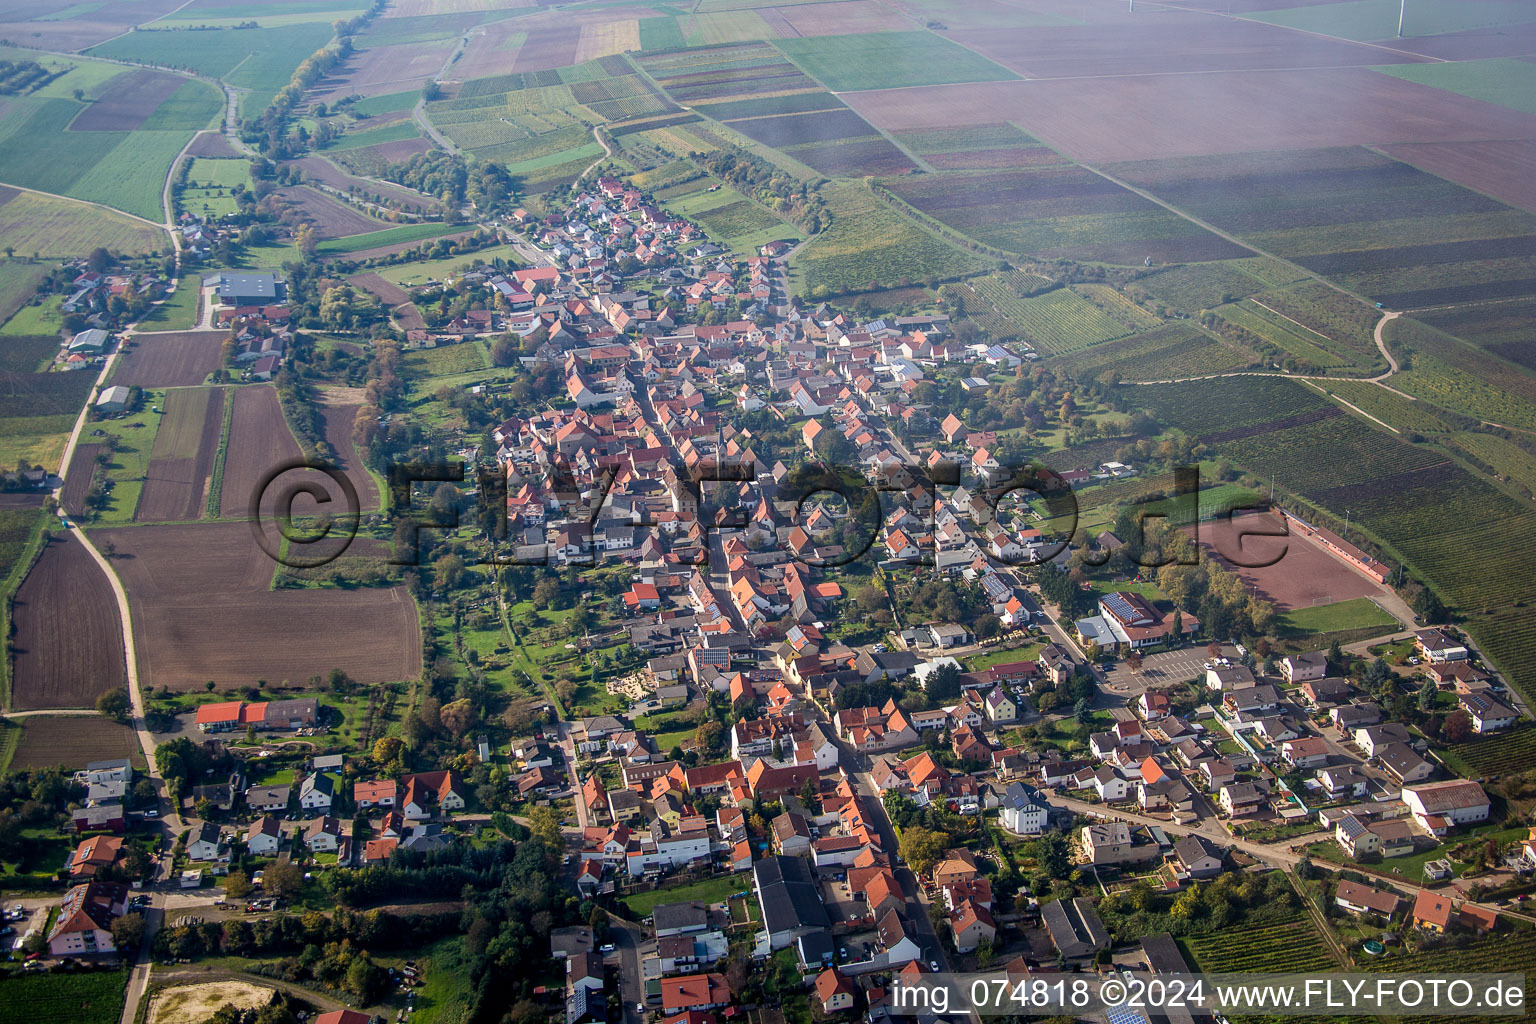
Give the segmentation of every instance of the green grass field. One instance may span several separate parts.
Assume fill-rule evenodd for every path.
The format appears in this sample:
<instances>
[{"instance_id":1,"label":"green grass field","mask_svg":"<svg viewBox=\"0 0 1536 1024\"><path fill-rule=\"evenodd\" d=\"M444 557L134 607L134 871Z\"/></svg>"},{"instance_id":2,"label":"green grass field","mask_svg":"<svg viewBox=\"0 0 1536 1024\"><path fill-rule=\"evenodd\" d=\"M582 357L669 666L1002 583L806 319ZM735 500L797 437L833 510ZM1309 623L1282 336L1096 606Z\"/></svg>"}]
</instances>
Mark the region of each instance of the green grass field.
<instances>
[{"instance_id":1,"label":"green grass field","mask_svg":"<svg viewBox=\"0 0 1536 1024\"><path fill-rule=\"evenodd\" d=\"M9 247L19 256L36 254L43 258L65 258L84 255L99 246L124 255L168 251L171 244L167 233L160 227L130 218L119 213L60 197L30 193L20 193L0 207L0 248Z\"/></svg>"},{"instance_id":2,"label":"green grass field","mask_svg":"<svg viewBox=\"0 0 1536 1024\"><path fill-rule=\"evenodd\" d=\"M456 226L439 223L424 223L407 225L321 242L316 249L322 255L345 255L379 247L431 238L466 229L461 225Z\"/></svg>"},{"instance_id":3,"label":"green grass field","mask_svg":"<svg viewBox=\"0 0 1536 1024\"><path fill-rule=\"evenodd\" d=\"M1489 59L1427 64L1408 64L1376 67L1377 71L1410 81L1529 113L1536 113L1536 64L1516 59Z\"/></svg>"},{"instance_id":4,"label":"green grass field","mask_svg":"<svg viewBox=\"0 0 1536 1024\"><path fill-rule=\"evenodd\" d=\"M776 40L775 44L803 70L835 92L928 85L999 81L1019 78L1016 74L984 57L936 34L920 31L840 35Z\"/></svg>"},{"instance_id":5,"label":"green grass field","mask_svg":"<svg viewBox=\"0 0 1536 1024\"><path fill-rule=\"evenodd\" d=\"M1368 598L1363 597L1320 606L1294 609L1280 614L1277 619L1280 633L1296 636L1377 628L1388 631L1399 626L1397 620Z\"/></svg>"},{"instance_id":6,"label":"green grass field","mask_svg":"<svg viewBox=\"0 0 1536 1024\"><path fill-rule=\"evenodd\" d=\"M414 351L407 354L403 360L405 368L420 376L435 377L484 369L489 365L488 352L481 341L469 341L458 344Z\"/></svg>"},{"instance_id":7,"label":"green grass field","mask_svg":"<svg viewBox=\"0 0 1536 1024\"><path fill-rule=\"evenodd\" d=\"M252 29L223 28L189 34L183 30L157 30L132 32L94 47L90 52L104 57L174 68L186 68L250 91L243 100L243 112L258 114L287 82L298 65L328 42L333 35L329 22L310 22Z\"/></svg>"},{"instance_id":8,"label":"green grass field","mask_svg":"<svg viewBox=\"0 0 1536 1024\"><path fill-rule=\"evenodd\" d=\"M377 273L387 280L401 285L424 284L429 278L440 279L457 270L466 269L478 262L489 263L497 259L512 261L517 256L511 246L498 246L469 255L457 256L436 260L419 261L380 268Z\"/></svg>"},{"instance_id":9,"label":"green grass field","mask_svg":"<svg viewBox=\"0 0 1536 1024\"><path fill-rule=\"evenodd\" d=\"M181 278L175 291L145 317L143 322L165 326L153 328L167 330L186 330L196 326L202 280L199 275L186 275Z\"/></svg>"},{"instance_id":10,"label":"green grass field","mask_svg":"<svg viewBox=\"0 0 1536 1024\"><path fill-rule=\"evenodd\" d=\"M699 179L697 191L667 200L665 205L680 214L699 223L711 239L743 255L755 255L756 247L774 239L800 239L802 233L730 187L724 185L713 192L707 191L712 182L708 179Z\"/></svg>"},{"instance_id":11,"label":"green grass field","mask_svg":"<svg viewBox=\"0 0 1536 1024\"><path fill-rule=\"evenodd\" d=\"M410 118L378 128L354 131L342 136L325 149L329 151L341 151L389 142L418 138L420 134L414 122ZM364 127L368 122L363 122Z\"/></svg>"},{"instance_id":12,"label":"green grass field","mask_svg":"<svg viewBox=\"0 0 1536 1024\"><path fill-rule=\"evenodd\" d=\"M725 876L675 888L654 890L625 897L621 901L636 917L643 918L649 916L656 906L675 902L699 900L708 903L725 902L731 894L740 890L744 884L743 879L732 876Z\"/></svg>"},{"instance_id":13,"label":"green grass field","mask_svg":"<svg viewBox=\"0 0 1536 1024\"><path fill-rule=\"evenodd\" d=\"M1355 0L1348 2L1256 12L1250 15L1253 19L1293 28L1360 41L1387 40L1397 35L1401 6L1398 0ZM1407 37L1422 37L1479 28L1517 24L1529 20L1529 9L1523 5L1493 0L1420 0L1407 5L1402 34Z\"/></svg>"},{"instance_id":14,"label":"green grass field","mask_svg":"<svg viewBox=\"0 0 1536 1024\"><path fill-rule=\"evenodd\" d=\"M8 319L35 293L36 285L47 275L47 265L16 259L0 260L0 323Z\"/></svg>"}]
</instances>

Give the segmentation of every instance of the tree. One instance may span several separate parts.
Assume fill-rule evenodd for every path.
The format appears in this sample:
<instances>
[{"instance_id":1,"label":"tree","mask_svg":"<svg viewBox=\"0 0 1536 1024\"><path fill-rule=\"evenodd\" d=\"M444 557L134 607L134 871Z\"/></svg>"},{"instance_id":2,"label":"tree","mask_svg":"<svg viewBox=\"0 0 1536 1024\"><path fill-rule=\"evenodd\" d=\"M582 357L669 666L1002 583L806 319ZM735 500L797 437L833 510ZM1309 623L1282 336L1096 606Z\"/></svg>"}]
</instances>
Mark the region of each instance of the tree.
<instances>
[{"instance_id":1,"label":"tree","mask_svg":"<svg viewBox=\"0 0 1536 1024\"><path fill-rule=\"evenodd\" d=\"M136 949L142 940L144 932L144 916L139 913L128 913L114 920L110 926L114 944L118 950L126 952Z\"/></svg>"},{"instance_id":2,"label":"tree","mask_svg":"<svg viewBox=\"0 0 1536 1024\"><path fill-rule=\"evenodd\" d=\"M961 672L957 665L945 662L929 674L925 684L925 689L931 706L937 706L958 698L961 692Z\"/></svg>"},{"instance_id":3,"label":"tree","mask_svg":"<svg viewBox=\"0 0 1536 1024\"><path fill-rule=\"evenodd\" d=\"M404 747L402 740L393 736L386 736L381 738L374 743L371 753L372 760L381 772L386 772L392 768L399 769Z\"/></svg>"},{"instance_id":4,"label":"tree","mask_svg":"<svg viewBox=\"0 0 1536 1024\"><path fill-rule=\"evenodd\" d=\"M382 994L386 979L385 971L373 962L371 958L365 954L355 958L347 969L346 980L346 989L358 997L359 1002L365 1005L374 1003Z\"/></svg>"},{"instance_id":5,"label":"tree","mask_svg":"<svg viewBox=\"0 0 1536 1024\"><path fill-rule=\"evenodd\" d=\"M226 874L224 887L226 895L229 899L241 900L247 897L253 889L248 876L243 870L235 869Z\"/></svg>"},{"instance_id":6,"label":"tree","mask_svg":"<svg viewBox=\"0 0 1536 1024\"><path fill-rule=\"evenodd\" d=\"M443 705L439 714L442 724L456 740L460 739L473 728L478 717L472 703L467 699L461 699Z\"/></svg>"},{"instance_id":7,"label":"tree","mask_svg":"<svg viewBox=\"0 0 1536 1024\"><path fill-rule=\"evenodd\" d=\"M518 358L520 350L516 342L510 336L504 335L494 342L491 347L491 359L494 366L505 368L514 365Z\"/></svg>"},{"instance_id":8,"label":"tree","mask_svg":"<svg viewBox=\"0 0 1536 1024\"><path fill-rule=\"evenodd\" d=\"M534 839L542 843L552 858L560 858L564 849L564 839L558 813L551 807L536 807L530 812L528 826Z\"/></svg>"},{"instance_id":9,"label":"tree","mask_svg":"<svg viewBox=\"0 0 1536 1024\"><path fill-rule=\"evenodd\" d=\"M1468 741L1473 735L1473 725L1471 717L1465 710L1458 709L1445 717L1442 727L1441 734L1446 742L1454 744Z\"/></svg>"},{"instance_id":10,"label":"tree","mask_svg":"<svg viewBox=\"0 0 1536 1024\"><path fill-rule=\"evenodd\" d=\"M266 892L272 896L282 898L288 897L299 891L303 884L303 874L299 867L290 861L279 861L264 869L263 885Z\"/></svg>"},{"instance_id":11,"label":"tree","mask_svg":"<svg viewBox=\"0 0 1536 1024\"><path fill-rule=\"evenodd\" d=\"M1092 717L1091 702L1085 697L1079 699L1075 702L1073 712L1075 720L1079 723L1086 725L1091 723Z\"/></svg>"},{"instance_id":12,"label":"tree","mask_svg":"<svg viewBox=\"0 0 1536 1024\"><path fill-rule=\"evenodd\" d=\"M96 701L96 708L99 713L121 724L127 724L131 717L131 700L126 687L118 687L101 694Z\"/></svg>"},{"instance_id":13,"label":"tree","mask_svg":"<svg viewBox=\"0 0 1536 1024\"><path fill-rule=\"evenodd\" d=\"M912 869L920 874L927 874L942 857L950 845L951 839L946 833L929 829L920 825L915 825L904 830L899 841L899 852L902 858Z\"/></svg>"}]
</instances>

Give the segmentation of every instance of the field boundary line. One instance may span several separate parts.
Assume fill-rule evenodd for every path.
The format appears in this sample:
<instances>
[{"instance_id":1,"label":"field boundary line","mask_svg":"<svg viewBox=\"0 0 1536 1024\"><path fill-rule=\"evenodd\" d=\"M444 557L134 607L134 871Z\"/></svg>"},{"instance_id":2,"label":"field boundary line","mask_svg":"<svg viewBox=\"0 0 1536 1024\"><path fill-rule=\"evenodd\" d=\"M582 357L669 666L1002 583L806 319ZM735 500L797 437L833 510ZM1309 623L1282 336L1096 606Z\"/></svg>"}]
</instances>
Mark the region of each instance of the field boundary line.
<instances>
[{"instance_id":1,"label":"field boundary line","mask_svg":"<svg viewBox=\"0 0 1536 1024\"><path fill-rule=\"evenodd\" d=\"M46 197L112 212L169 233L165 223L158 223L138 215L101 203L4 182L0 182L5 187Z\"/></svg>"},{"instance_id":2,"label":"field boundary line","mask_svg":"<svg viewBox=\"0 0 1536 1024\"><path fill-rule=\"evenodd\" d=\"M1249 295L1248 300L1263 309L1295 325L1300 328L1328 341L1337 343L1335 339L1312 328L1273 308Z\"/></svg>"}]
</instances>

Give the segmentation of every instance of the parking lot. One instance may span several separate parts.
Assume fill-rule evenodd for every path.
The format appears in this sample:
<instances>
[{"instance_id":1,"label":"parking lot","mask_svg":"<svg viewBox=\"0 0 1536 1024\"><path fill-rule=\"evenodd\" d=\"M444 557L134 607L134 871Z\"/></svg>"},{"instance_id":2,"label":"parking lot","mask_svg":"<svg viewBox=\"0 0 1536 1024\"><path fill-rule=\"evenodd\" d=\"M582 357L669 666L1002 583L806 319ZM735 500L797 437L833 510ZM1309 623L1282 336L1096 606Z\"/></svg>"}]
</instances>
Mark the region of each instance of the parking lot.
<instances>
[{"instance_id":1,"label":"parking lot","mask_svg":"<svg viewBox=\"0 0 1536 1024\"><path fill-rule=\"evenodd\" d=\"M1204 644L1145 656L1139 670L1133 672L1123 661L1118 661L1106 674L1107 688L1111 693L1131 699L1138 697L1145 691L1203 678L1205 674L1204 663L1212 658ZM1224 646L1222 655L1234 659L1238 657L1234 647Z\"/></svg>"}]
</instances>

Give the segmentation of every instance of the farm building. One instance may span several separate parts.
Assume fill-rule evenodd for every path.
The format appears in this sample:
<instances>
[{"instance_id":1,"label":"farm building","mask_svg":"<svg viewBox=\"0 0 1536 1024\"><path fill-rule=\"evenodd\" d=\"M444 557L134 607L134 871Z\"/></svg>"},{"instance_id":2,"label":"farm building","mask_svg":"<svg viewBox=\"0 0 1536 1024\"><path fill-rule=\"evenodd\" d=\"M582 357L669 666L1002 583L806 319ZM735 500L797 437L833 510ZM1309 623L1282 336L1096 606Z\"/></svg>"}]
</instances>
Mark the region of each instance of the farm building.
<instances>
[{"instance_id":1,"label":"farm building","mask_svg":"<svg viewBox=\"0 0 1536 1024\"><path fill-rule=\"evenodd\" d=\"M68 345L68 350L71 354L94 355L103 353L110 342L111 338L108 332L102 329L90 329L76 333Z\"/></svg>"},{"instance_id":2,"label":"farm building","mask_svg":"<svg viewBox=\"0 0 1536 1024\"><path fill-rule=\"evenodd\" d=\"M116 385L104 389L97 399L95 405L98 410L104 413L117 413L125 411L130 399L130 389L121 385Z\"/></svg>"},{"instance_id":3,"label":"farm building","mask_svg":"<svg viewBox=\"0 0 1536 1024\"><path fill-rule=\"evenodd\" d=\"M284 283L278 280L275 274L268 272L224 272L219 275L218 292L220 303L224 305L241 306L265 306L281 301L285 293Z\"/></svg>"}]
</instances>

